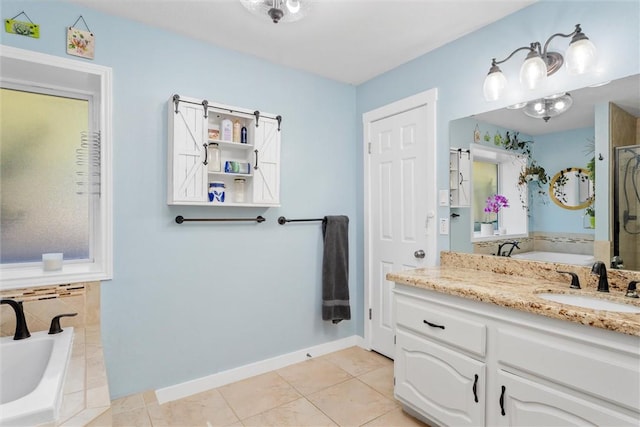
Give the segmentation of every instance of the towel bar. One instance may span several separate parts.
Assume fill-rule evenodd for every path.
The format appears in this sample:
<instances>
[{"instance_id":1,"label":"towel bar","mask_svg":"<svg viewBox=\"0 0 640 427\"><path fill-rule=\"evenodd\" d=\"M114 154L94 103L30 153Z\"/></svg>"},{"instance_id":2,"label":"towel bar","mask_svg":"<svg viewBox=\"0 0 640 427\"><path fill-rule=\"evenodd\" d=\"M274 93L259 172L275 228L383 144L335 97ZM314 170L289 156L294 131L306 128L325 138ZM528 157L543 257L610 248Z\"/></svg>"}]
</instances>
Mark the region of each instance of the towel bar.
<instances>
[{"instance_id":1,"label":"towel bar","mask_svg":"<svg viewBox=\"0 0 640 427\"><path fill-rule=\"evenodd\" d=\"M314 219L288 219L283 216L278 217L278 222L280 225L284 225L285 223L292 222L309 222L320 221L324 221L324 218Z\"/></svg>"},{"instance_id":2,"label":"towel bar","mask_svg":"<svg viewBox=\"0 0 640 427\"><path fill-rule=\"evenodd\" d=\"M185 218L182 216L176 216L175 221L176 223L181 224L184 222L221 222L244 221L251 221L261 223L265 221L265 218L261 216L254 218L189 218Z\"/></svg>"}]
</instances>

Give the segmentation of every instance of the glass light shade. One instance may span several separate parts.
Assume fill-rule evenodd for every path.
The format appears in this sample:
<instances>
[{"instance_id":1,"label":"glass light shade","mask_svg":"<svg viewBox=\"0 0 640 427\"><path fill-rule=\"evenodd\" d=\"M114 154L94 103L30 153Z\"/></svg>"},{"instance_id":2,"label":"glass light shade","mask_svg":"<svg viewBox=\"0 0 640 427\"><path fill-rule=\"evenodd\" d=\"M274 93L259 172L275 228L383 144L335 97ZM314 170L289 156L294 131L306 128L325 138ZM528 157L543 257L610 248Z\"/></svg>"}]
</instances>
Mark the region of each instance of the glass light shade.
<instances>
[{"instance_id":1,"label":"glass light shade","mask_svg":"<svg viewBox=\"0 0 640 427\"><path fill-rule=\"evenodd\" d=\"M300 20L308 14L311 8L311 0L240 0L241 4L252 13L259 16L263 16L268 20L270 17L269 12L272 8L282 12L282 17L277 21L281 23L294 22Z\"/></svg>"},{"instance_id":2,"label":"glass light shade","mask_svg":"<svg viewBox=\"0 0 640 427\"><path fill-rule=\"evenodd\" d=\"M547 66L545 62L538 54L532 55L530 54L522 65L520 72L520 82L531 91L536 88L547 79Z\"/></svg>"},{"instance_id":3,"label":"glass light shade","mask_svg":"<svg viewBox=\"0 0 640 427\"><path fill-rule=\"evenodd\" d=\"M286 0L286 6L289 11L293 14L298 13L300 10L301 5L299 0Z\"/></svg>"},{"instance_id":4,"label":"glass light shade","mask_svg":"<svg viewBox=\"0 0 640 427\"><path fill-rule=\"evenodd\" d=\"M526 115L535 118L541 118L548 122L549 118L557 116L567 111L572 105L573 101L571 95L568 93L562 93L529 102L524 108L523 111Z\"/></svg>"},{"instance_id":5,"label":"glass light shade","mask_svg":"<svg viewBox=\"0 0 640 427\"><path fill-rule=\"evenodd\" d=\"M576 41L572 41L567 50L565 56L565 60L568 73L572 75L584 74L592 69L596 62L596 46L586 37Z\"/></svg>"},{"instance_id":6,"label":"glass light shade","mask_svg":"<svg viewBox=\"0 0 640 427\"><path fill-rule=\"evenodd\" d=\"M497 66L497 70L491 71L486 77L484 82L483 89L484 96L487 101L495 101L499 99L507 83L507 79Z\"/></svg>"}]
</instances>

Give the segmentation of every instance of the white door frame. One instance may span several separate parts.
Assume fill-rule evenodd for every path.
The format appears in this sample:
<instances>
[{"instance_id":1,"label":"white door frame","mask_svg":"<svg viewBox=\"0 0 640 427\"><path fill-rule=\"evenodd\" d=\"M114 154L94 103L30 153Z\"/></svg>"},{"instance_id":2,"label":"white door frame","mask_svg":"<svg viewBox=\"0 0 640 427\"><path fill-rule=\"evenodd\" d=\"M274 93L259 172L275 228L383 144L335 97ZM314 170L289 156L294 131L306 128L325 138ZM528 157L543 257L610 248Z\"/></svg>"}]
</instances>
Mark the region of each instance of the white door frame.
<instances>
[{"instance_id":1,"label":"white door frame","mask_svg":"<svg viewBox=\"0 0 640 427\"><path fill-rule=\"evenodd\" d=\"M424 119L427 125L427 144L433 147L433 157L426 166L433 168L434 176L437 176L436 114L437 89L433 88L367 112L363 114L363 129L364 201L364 314L364 347L371 350L371 322L369 318L369 309L371 305L371 289L370 266L371 262L370 237L370 230L371 222L369 217L371 196L370 181L370 158L369 154L370 130L371 123L421 106L426 106L426 115ZM436 222L434 217L428 224L427 231L429 235L434 235L434 239L429 239L426 251L429 257L434 259L427 259L427 265L435 265L435 257L437 250ZM430 184L434 200L434 214L437 207L435 198L437 194L437 186L436 179Z\"/></svg>"}]
</instances>

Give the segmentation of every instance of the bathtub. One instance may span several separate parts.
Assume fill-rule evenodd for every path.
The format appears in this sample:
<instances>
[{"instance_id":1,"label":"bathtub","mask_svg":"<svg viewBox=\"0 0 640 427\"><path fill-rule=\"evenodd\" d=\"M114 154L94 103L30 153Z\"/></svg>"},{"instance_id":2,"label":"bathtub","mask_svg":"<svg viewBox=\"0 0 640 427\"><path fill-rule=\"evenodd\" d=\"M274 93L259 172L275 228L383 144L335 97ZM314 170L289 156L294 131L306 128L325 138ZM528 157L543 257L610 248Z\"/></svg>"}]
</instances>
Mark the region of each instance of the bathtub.
<instances>
[{"instance_id":1,"label":"bathtub","mask_svg":"<svg viewBox=\"0 0 640 427\"><path fill-rule=\"evenodd\" d=\"M63 385L71 353L73 338L73 327L67 327L62 333L50 335L45 331L33 333L30 338L15 341L12 336L0 338L0 426L31 426L54 421L58 418L63 395Z\"/></svg>"},{"instance_id":2,"label":"bathtub","mask_svg":"<svg viewBox=\"0 0 640 427\"><path fill-rule=\"evenodd\" d=\"M596 261L592 255L586 255L565 253L534 251L530 252L525 252L511 255L511 258L533 261L551 262L569 264L584 266L590 266Z\"/></svg>"}]
</instances>

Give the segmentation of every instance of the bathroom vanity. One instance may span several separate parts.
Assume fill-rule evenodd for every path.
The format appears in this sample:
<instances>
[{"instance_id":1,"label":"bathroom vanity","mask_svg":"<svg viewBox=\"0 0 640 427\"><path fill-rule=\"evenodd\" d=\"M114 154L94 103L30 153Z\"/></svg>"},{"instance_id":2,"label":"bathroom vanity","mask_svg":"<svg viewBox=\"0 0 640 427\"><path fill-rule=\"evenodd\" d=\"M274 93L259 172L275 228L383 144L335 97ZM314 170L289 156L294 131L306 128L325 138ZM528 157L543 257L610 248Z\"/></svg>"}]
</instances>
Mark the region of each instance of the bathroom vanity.
<instances>
[{"instance_id":1,"label":"bathroom vanity","mask_svg":"<svg viewBox=\"0 0 640 427\"><path fill-rule=\"evenodd\" d=\"M583 282L583 290L569 289L569 281L558 281L553 274L526 274L529 267L535 269L544 264L513 261L520 264L521 277L505 267L505 259L492 271L452 267L444 256L442 267L390 274L386 277L396 283L394 294L396 334L395 373L395 396L407 410L431 424L442 425L640 425L640 313L625 313L588 309L545 300L539 296L546 293L571 294L618 302L640 312L640 302L625 297L618 290L604 296ZM554 271L559 265L551 264L546 267Z\"/></svg>"}]
</instances>

